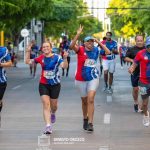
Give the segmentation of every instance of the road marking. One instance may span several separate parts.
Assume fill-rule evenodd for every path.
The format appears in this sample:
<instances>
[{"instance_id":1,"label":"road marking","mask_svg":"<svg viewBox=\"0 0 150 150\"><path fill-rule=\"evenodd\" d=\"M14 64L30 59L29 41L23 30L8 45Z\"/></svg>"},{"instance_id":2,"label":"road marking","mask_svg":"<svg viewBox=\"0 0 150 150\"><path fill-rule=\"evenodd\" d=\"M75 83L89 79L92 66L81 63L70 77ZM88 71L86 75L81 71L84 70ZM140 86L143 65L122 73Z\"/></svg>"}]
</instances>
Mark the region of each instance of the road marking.
<instances>
[{"instance_id":1,"label":"road marking","mask_svg":"<svg viewBox=\"0 0 150 150\"><path fill-rule=\"evenodd\" d=\"M108 95L110 96L107 95L107 102L112 102L112 96Z\"/></svg>"},{"instance_id":2,"label":"road marking","mask_svg":"<svg viewBox=\"0 0 150 150\"><path fill-rule=\"evenodd\" d=\"M100 145L99 150L109 150L109 147L107 146L101 146Z\"/></svg>"},{"instance_id":3,"label":"road marking","mask_svg":"<svg viewBox=\"0 0 150 150\"><path fill-rule=\"evenodd\" d=\"M104 124L110 124L111 114L110 113L106 113L105 115L104 113Z\"/></svg>"},{"instance_id":4,"label":"road marking","mask_svg":"<svg viewBox=\"0 0 150 150\"><path fill-rule=\"evenodd\" d=\"M12 90L15 90L21 87L21 85L20 85L13 87Z\"/></svg>"}]
</instances>

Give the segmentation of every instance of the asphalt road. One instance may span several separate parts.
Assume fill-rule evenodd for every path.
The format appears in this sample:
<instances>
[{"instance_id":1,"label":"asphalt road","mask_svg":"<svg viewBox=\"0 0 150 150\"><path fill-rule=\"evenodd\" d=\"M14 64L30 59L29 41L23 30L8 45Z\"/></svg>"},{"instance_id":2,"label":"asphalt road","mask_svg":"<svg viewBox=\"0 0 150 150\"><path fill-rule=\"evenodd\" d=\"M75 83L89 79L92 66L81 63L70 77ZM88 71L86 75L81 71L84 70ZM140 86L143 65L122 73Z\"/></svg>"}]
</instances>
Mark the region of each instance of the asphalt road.
<instances>
[{"instance_id":1,"label":"asphalt road","mask_svg":"<svg viewBox=\"0 0 150 150\"><path fill-rule=\"evenodd\" d=\"M38 67L36 78L34 79L29 76L29 70L28 66L21 62L19 62L18 67L7 69L8 79L8 86L4 98L4 107L2 113L2 124L0 130L0 150L150 150L150 127L144 127L142 123L142 114L133 112L133 102L131 94L130 76L127 71L127 65L124 69L120 69L119 59L117 57L117 63L113 87L114 91L113 95L109 95L103 92L102 93L103 83L103 75L100 79L100 85L96 95L95 101L94 132L90 134L82 130L82 119L81 102L79 94L74 85L74 77L76 65L76 60L74 56L72 56L69 77L62 77L62 87L59 99L59 105L57 113L57 120L53 127L53 132L51 136L46 137L41 135L44 128L44 124L42 112L42 106L38 92L38 83L40 72L40 67Z\"/></svg>"}]
</instances>

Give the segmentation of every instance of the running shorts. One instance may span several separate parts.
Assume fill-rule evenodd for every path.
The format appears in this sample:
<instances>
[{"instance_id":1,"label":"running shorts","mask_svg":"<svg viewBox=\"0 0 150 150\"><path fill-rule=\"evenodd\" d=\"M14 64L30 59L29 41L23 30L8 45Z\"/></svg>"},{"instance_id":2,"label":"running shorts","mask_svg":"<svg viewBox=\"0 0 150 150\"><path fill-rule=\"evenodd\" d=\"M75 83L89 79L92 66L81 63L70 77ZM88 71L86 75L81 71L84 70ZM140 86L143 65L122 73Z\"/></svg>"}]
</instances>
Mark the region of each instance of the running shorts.
<instances>
[{"instance_id":1,"label":"running shorts","mask_svg":"<svg viewBox=\"0 0 150 150\"><path fill-rule=\"evenodd\" d=\"M131 81L132 87L138 87L139 81L139 74L134 74L132 75L131 76Z\"/></svg>"},{"instance_id":2,"label":"running shorts","mask_svg":"<svg viewBox=\"0 0 150 150\"><path fill-rule=\"evenodd\" d=\"M110 74L111 73L114 73L115 71L115 60L104 60L103 58L102 62L103 68L104 71L108 70Z\"/></svg>"},{"instance_id":3,"label":"running shorts","mask_svg":"<svg viewBox=\"0 0 150 150\"><path fill-rule=\"evenodd\" d=\"M40 96L46 95L50 97L52 99L57 99L59 96L60 91L61 87L60 83L55 85L44 84L40 83L39 86L39 90Z\"/></svg>"},{"instance_id":4,"label":"running shorts","mask_svg":"<svg viewBox=\"0 0 150 150\"><path fill-rule=\"evenodd\" d=\"M99 79L92 79L94 80L86 81L81 81L75 80L75 85L77 88L79 92L81 97L86 97L89 91L96 91L99 85Z\"/></svg>"},{"instance_id":5,"label":"running shorts","mask_svg":"<svg viewBox=\"0 0 150 150\"><path fill-rule=\"evenodd\" d=\"M0 83L0 100L2 100L7 86L7 85L6 81L5 83Z\"/></svg>"}]
</instances>

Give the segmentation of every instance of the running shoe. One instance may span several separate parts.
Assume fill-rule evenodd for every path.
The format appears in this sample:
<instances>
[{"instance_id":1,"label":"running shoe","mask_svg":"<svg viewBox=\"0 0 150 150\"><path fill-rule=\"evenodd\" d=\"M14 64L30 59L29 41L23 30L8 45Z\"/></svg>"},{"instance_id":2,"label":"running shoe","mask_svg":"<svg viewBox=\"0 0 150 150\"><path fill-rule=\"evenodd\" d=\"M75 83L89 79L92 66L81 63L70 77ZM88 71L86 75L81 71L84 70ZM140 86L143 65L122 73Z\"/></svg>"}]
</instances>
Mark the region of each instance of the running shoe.
<instances>
[{"instance_id":1,"label":"running shoe","mask_svg":"<svg viewBox=\"0 0 150 150\"><path fill-rule=\"evenodd\" d=\"M108 88L106 85L103 89L103 92L105 92L109 89Z\"/></svg>"},{"instance_id":2,"label":"running shoe","mask_svg":"<svg viewBox=\"0 0 150 150\"><path fill-rule=\"evenodd\" d=\"M83 129L86 130L87 130L88 124L88 119L89 118L83 120Z\"/></svg>"},{"instance_id":3,"label":"running shoe","mask_svg":"<svg viewBox=\"0 0 150 150\"><path fill-rule=\"evenodd\" d=\"M89 123L87 129L87 131L91 132L94 131L93 124L91 123Z\"/></svg>"},{"instance_id":4,"label":"running shoe","mask_svg":"<svg viewBox=\"0 0 150 150\"><path fill-rule=\"evenodd\" d=\"M50 126L46 126L46 127L43 133L46 134L51 134L52 132L52 127Z\"/></svg>"},{"instance_id":5,"label":"running shoe","mask_svg":"<svg viewBox=\"0 0 150 150\"><path fill-rule=\"evenodd\" d=\"M110 88L112 87L108 88L107 92L110 94L114 93L113 92L112 88Z\"/></svg>"},{"instance_id":6,"label":"running shoe","mask_svg":"<svg viewBox=\"0 0 150 150\"><path fill-rule=\"evenodd\" d=\"M150 125L150 122L149 113L148 111L148 116L143 115L143 125L147 127Z\"/></svg>"},{"instance_id":7,"label":"running shoe","mask_svg":"<svg viewBox=\"0 0 150 150\"><path fill-rule=\"evenodd\" d=\"M51 123L55 123L56 122L56 118L55 113L51 113Z\"/></svg>"},{"instance_id":8,"label":"running shoe","mask_svg":"<svg viewBox=\"0 0 150 150\"><path fill-rule=\"evenodd\" d=\"M134 104L134 111L137 112L138 112L139 108L138 104Z\"/></svg>"}]
</instances>

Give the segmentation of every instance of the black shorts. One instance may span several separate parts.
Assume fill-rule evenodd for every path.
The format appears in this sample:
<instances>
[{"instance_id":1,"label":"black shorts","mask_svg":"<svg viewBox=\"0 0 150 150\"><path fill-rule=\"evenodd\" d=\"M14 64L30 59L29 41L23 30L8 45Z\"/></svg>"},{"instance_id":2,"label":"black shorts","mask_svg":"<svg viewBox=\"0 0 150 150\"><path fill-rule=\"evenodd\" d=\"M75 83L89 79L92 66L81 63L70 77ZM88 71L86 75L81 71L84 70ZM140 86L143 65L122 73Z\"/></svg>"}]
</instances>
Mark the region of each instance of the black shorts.
<instances>
[{"instance_id":1,"label":"black shorts","mask_svg":"<svg viewBox=\"0 0 150 150\"><path fill-rule=\"evenodd\" d=\"M6 81L5 83L0 83L0 100L2 100L7 86L7 85Z\"/></svg>"},{"instance_id":2,"label":"black shorts","mask_svg":"<svg viewBox=\"0 0 150 150\"><path fill-rule=\"evenodd\" d=\"M44 95L48 95L49 97L53 99L57 99L59 96L60 91L61 87L60 83L55 85L51 85L45 84L40 83L39 86L39 90L40 96Z\"/></svg>"},{"instance_id":3,"label":"black shorts","mask_svg":"<svg viewBox=\"0 0 150 150\"><path fill-rule=\"evenodd\" d=\"M147 99L150 95L150 84L144 84L139 82L139 87L142 100Z\"/></svg>"},{"instance_id":4,"label":"black shorts","mask_svg":"<svg viewBox=\"0 0 150 150\"><path fill-rule=\"evenodd\" d=\"M139 79L139 74L135 74L137 75L131 75L131 81L132 87L138 87Z\"/></svg>"}]
</instances>

